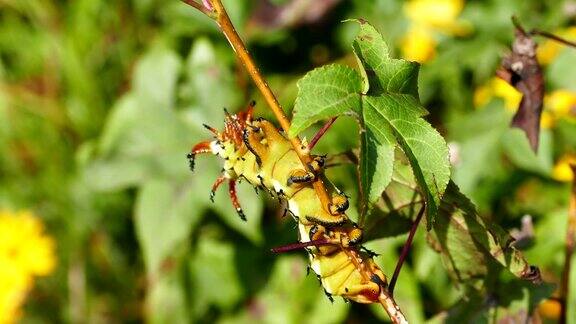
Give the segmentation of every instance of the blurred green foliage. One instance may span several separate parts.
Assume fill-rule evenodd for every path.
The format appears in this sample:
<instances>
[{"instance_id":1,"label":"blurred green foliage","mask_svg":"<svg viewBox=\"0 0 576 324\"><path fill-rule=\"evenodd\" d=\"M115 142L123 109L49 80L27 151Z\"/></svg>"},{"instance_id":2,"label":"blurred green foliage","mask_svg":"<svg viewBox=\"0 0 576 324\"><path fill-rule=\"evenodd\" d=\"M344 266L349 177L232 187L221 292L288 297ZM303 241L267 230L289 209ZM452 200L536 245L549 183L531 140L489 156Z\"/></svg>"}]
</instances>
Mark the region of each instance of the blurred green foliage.
<instances>
[{"instance_id":1,"label":"blurred green foliage","mask_svg":"<svg viewBox=\"0 0 576 324\"><path fill-rule=\"evenodd\" d=\"M42 216L57 243L59 264L56 275L40 280L29 296L24 313L25 321L74 322L102 321L111 322L243 322L330 323L346 321L388 320L380 306L349 305L338 299L331 306L313 276L307 276L305 254L273 255L268 248L296 241L293 221L283 218L278 202L257 194L247 185L239 185L239 195L249 222L240 222L224 191L218 193L214 204L209 203L209 189L222 165L215 157L199 157L194 175L188 171L185 156L191 145L209 137L202 123L221 128L224 108L239 110L252 98L258 101L257 114L273 119L213 22L179 1L134 0L130 1L93 1L3 0L0 7L0 207L32 210ZM507 128L512 114L497 97L480 109L474 107L474 90L489 82L514 36L509 16L516 14L525 25L552 31L575 24L573 1L467 1L460 16L472 29L467 35L437 34L436 56L421 67L419 90L421 100L431 113L428 118L454 148L453 180L472 198L482 215L510 230L521 227L521 216L531 214L535 232L524 252L528 260L541 268L545 281L558 284L563 264L569 184L552 179L552 168L562 155L576 153L576 123L568 118L543 131L539 153L534 156L521 132ZM361 17L371 22L393 47L391 57L400 57L399 45L410 25L401 0L316 1L330 4L315 17L289 6L297 1L275 1L292 20L283 20L263 6L264 1L230 0L224 4L286 110L292 109L297 92L296 81L312 68L334 61L354 66L350 48L358 27L341 20ZM495 317L517 319L526 314L528 298L549 297L551 291L535 291L512 280L487 296L474 296L461 303L465 289L452 282L437 253L426 245L425 230L419 229L412 253L398 281L396 299L412 322L440 321L448 315L484 322ZM548 90L566 89L574 92L576 51L565 47L545 71ZM340 118L316 148L317 152L335 154L358 146L357 127L351 118ZM400 226L366 245L381 255L375 259L387 275L392 273L408 228ZM327 171L328 177L358 202L355 167L342 166ZM495 306L477 314L478 306Z\"/></svg>"}]
</instances>

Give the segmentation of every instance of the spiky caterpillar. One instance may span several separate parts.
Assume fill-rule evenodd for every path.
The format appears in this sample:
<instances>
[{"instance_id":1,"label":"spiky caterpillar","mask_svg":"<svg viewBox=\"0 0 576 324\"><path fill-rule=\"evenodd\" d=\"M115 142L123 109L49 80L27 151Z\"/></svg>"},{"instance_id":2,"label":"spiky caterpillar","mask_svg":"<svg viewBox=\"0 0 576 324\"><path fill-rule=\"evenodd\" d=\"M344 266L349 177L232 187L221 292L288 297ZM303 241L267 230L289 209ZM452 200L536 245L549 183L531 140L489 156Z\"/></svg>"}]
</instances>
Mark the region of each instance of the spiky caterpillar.
<instances>
[{"instance_id":1,"label":"spiky caterpillar","mask_svg":"<svg viewBox=\"0 0 576 324\"><path fill-rule=\"evenodd\" d=\"M194 168L195 154L211 153L219 156L225 160L222 175L218 177L212 188L211 197L221 183L228 179L230 197L241 218L246 220L236 196L235 181L242 178L257 188L262 188L287 201L287 209L298 223L300 243L289 246L285 250L296 248L306 248L310 255L311 267L321 281L327 294L339 296L361 303L377 302L380 291L386 284L386 278L373 260L371 254L360 251L358 245L362 238L362 232L345 214L348 204L348 199L334 188L328 193L332 200L326 203L318 196L311 182L322 174L324 158L317 155L309 165L303 165L288 139L268 120L252 118L253 102L247 110L234 115L226 114L224 131L220 132L213 128L205 125L215 136L216 140L201 142L194 146L188 156L191 169Z\"/></svg>"}]
</instances>

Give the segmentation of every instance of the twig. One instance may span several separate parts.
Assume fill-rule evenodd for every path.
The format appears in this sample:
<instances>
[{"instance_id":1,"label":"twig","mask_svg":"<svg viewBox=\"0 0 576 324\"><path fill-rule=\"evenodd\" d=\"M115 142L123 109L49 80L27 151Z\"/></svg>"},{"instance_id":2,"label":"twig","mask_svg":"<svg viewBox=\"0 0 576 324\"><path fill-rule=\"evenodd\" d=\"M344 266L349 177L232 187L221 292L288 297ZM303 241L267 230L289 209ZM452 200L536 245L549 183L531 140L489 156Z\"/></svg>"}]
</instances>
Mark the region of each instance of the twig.
<instances>
[{"instance_id":1,"label":"twig","mask_svg":"<svg viewBox=\"0 0 576 324\"><path fill-rule=\"evenodd\" d=\"M413 241L416 232L425 210L426 205L424 204L421 208L416 218L413 223L409 233L409 235L405 243L398 261L389 285L387 290L392 298L396 282L403 264L407 257Z\"/></svg>"},{"instance_id":2,"label":"twig","mask_svg":"<svg viewBox=\"0 0 576 324\"><path fill-rule=\"evenodd\" d=\"M397 304L393 298L384 287L380 290L379 300L380 302L389 316L393 323L402 324L407 324L408 322L404 315Z\"/></svg>"},{"instance_id":3,"label":"twig","mask_svg":"<svg viewBox=\"0 0 576 324\"><path fill-rule=\"evenodd\" d=\"M201 11L214 19L229 42L238 57L245 67L257 87L260 91L283 129L287 131L290 127L290 123L274 94L261 74L234 27L221 1L222 0L209 0L213 10L209 12L207 8L192 0L181 0ZM299 158L304 165L308 165L312 160L307 147L302 145L302 143L298 137L288 138ZM319 176L312 184L321 201L324 208L329 211L330 198L322 181Z\"/></svg>"},{"instance_id":4,"label":"twig","mask_svg":"<svg viewBox=\"0 0 576 324\"><path fill-rule=\"evenodd\" d=\"M568 46L576 48L576 42L569 41L565 39L551 33L544 31L536 29L532 29L529 33L531 35L536 35L545 37Z\"/></svg>"},{"instance_id":5,"label":"twig","mask_svg":"<svg viewBox=\"0 0 576 324\"><path fill-rule=\"evenodd\" d=\"M569 293L569 283L571 268L571 262L576 243L576 165L571 165L572 172L575 175L573 180L568 217L568 221L566 237L565 257L564 267L561 282L560 292L561 304L561 311L559 323L566 323L567 319L567 300Z\"/></svg>"}]
</instances>

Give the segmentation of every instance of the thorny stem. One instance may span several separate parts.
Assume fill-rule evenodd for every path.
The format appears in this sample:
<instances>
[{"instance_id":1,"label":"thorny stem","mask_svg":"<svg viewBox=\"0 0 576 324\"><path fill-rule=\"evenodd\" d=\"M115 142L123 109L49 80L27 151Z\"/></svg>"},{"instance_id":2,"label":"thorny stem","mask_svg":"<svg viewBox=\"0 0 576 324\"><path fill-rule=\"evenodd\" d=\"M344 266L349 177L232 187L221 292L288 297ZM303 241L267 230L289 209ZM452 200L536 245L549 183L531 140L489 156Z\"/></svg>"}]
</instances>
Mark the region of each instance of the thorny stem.
<instances>
[{"instance_id":1,"label":"thorny stem","mask_svg":"<svg viewBox=\"0 0 576 324\"><path fill-rule=\"evenodd\" d=\"M576 244L576 176L573 180L568 217L568 221L566 237L565 258L560 290L561 306L561 315L559 323L566 323L567 319L567 300L569 293L569 283L571 268L571 262ZM576 175L576 169L576 165L571 165L572 172Z\"/></svg>"},{"instance_id":2,"label":"thorny stem","mask_svg":"<svg viewBox=\"0 0 576 324\"><path fill-rule=\"evenodd\" d=\"M193 0L181 0L201 11L210 17L214 19L229 42L238 57L245 67L257 87L260 91L283 129L287 132L290 128L290 123L274 94L261 74L234 27L221 1L222 0L202 0L206 3L209 2L206 6L202 6ZM302 143L298 137L288 138L302 163L306 165L312 161L307 147L302 145ZM328 206L330 202L326 189L322 181L319 176L312 184L321 201L324 208L328 211ZM212 5L212 11L210 11L208 5Z\"/></svg>"},{"instance_id":3,"label":"thorny stem","mask_svg":"<svg viewBox=\"0 0 576 324\"><path fill-rule=\"evenodd\" d=\"M385 288L382 288L380 292L379 299L380 303L382 304L385 310L388 314L393 323L407 324L408 322L404 315L395 301Z\"/></svg>"},{"instance_id":4,"label":"thorny stem","mask_svg":"<svg viewBox=\"0 0 576 324\"><path fill-rule=\"evenodd\" d=\"M387 288L380 286L380 294L378 298L380 303L381 304L393 323L398 324L402 323L403 324L408 323L404 315L399 307L396 303L392 296L388 293ZM358 269L362 269L361 260L359 260L356 254L343 248L343 252L347 255L349 259L354 265ZM365 280L370 280L367 275L364 271L360 271L360 273Z\"/></svg>"},{"instance_id":5,"label":"thorny stem","mask_svg":"<svg viewBox=\"0 0 576 324\"><path fill-rule=\"evenodd\" d=\"M395 286L403 264L407 257L409 252L416 232L425 210L426 205L424 204L421 208L417 216L412 225L410 230L409 235L404 245L389 285L388 288L388 292L392 298Z\"/></svg>"}]
</instances>

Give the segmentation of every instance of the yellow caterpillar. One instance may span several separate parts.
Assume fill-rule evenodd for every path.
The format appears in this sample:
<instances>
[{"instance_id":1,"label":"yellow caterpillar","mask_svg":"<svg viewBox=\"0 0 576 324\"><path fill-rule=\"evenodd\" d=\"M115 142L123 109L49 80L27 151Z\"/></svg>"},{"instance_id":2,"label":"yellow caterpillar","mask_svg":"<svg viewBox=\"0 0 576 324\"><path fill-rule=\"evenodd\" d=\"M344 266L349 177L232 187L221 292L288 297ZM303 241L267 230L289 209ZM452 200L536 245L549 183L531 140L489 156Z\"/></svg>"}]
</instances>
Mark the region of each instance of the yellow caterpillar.
<instances>
[{"instance_id":1,"label":"yellow caterpillar","mask_svg":"<svg viewBox=\"0 0 576 324\"><path fill-rule=\"evenodd\" d=\"M201 153L211 153L219 156L225 160L223 171L214 184L211 193L211 198L220 184L227 180L229 185L229 193L233 204L242 219L246 220L236 196L235 184L238 179L243 178L255 187L265 189L287 201L287 209L298 223L300 243L293 244L274 250L280 252L305 247L310 256L311 267L321 281L327 294L339 296L361 303L370 303L377 302L380 291L386 287L386 278L373 260L371 254L360 251L359 244L362 238L362 232L345 214L348 204L347 197L333 189L329 194L331 200L325 203L316 193L312 184L322 173L325 158L316 155L308 165L303 165L288 139L270 122L261 118L253 119L253 101L247 110L233 115L226 113L224 130L220 132L211 127L203 125L215 135L215 140L202 142L195 145L187 156L192 170L194 166L195 156Z\"/></svg>"}]
</instances>

